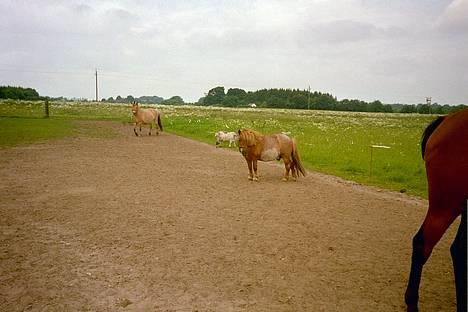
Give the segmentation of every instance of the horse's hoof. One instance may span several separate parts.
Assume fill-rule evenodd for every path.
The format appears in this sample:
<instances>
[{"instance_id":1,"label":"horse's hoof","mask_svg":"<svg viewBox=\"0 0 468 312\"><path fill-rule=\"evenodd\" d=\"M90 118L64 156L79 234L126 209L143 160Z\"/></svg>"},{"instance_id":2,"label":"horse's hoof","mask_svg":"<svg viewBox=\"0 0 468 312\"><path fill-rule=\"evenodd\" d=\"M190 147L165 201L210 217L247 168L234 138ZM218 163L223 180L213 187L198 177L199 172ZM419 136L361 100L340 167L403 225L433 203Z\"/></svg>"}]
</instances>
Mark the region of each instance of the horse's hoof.
<instances>
[{"instance_id":1,"label":"horse's hoof","mask_svg":"<svg viewBox=\"0 0 468 312\"><path fill-rule=\"evenodd\" d=\"M250 176L248 176L248 180L251 181L254 179Z\"/></svg>"},{"instance_id":2,"label":"horse's hoof","mask_svg":"<svg viewBox=\"0 0 468 312\"><path fill-rule=\"evenodd\" d=\"M417 306L418 305L408 305L407 308L407 312L418 312L419 310Z\"/></svg>"},{"instance_id":3,"label":"horse's hoof","mask_svg":"<svg viewBox=\"0 0 468 312\"><path fill-rule=\"evenodd\" d=\"M282 179L283 182L287 182L288 180L288 178L284 177Z\"/></svg>"},{"instance_id":4,"label":"horse's hoof","mask_svg":"<svg viewBox=\"0 0 468 312\"><path fill-rule=\"evenodd\" d=\"M258 182L258 180L259 182L258 177L254 177L253 180L253 181Z\"/></svg>"}]
</instances>

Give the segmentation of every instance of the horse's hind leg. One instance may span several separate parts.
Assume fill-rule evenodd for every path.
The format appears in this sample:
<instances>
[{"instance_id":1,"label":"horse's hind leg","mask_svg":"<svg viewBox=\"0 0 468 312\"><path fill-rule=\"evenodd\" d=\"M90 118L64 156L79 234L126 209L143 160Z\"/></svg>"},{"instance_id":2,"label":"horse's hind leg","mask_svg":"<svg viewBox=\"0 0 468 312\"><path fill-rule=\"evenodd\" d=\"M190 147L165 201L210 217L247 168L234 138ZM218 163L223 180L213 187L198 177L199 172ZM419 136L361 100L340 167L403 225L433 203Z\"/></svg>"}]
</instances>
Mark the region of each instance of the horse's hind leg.
<instances>
[{"instance_id":1,"label":"horse's hind leg","mask_svg":"<svg viewBox=\"0 0 468 312\"><path fill-rule=\"evenodd\" d=\"M407 305L407 312L413 312L418 311L419 288L423 266L429 258L434 247L440 239L447 229L457 216L451 203L443 203L443 200L438 200L436 205L430 198L430 203L427 215L421 227L413 239L413 246L410 275L407 288L405 294L405 301Z\"/></svg>"},{"instance_id":2,"label":"horse's hind leg","mask_svg":"<svg viewBox=\"0 0 468 312\"><path fill-rule=\"evenodd\" d=\"M454 270L455 279L456 287L457 309L458 312L463 311L467 311L467 235L467 213L466 208L463 211L459 228L454 241L450 249L451 253Z\"/></svg>"},{"instance_id":3,"label":"horse's hind leg","mask_svg":"<svg viewBox=\"0 0 468 312\"><path fill-rule=\"evenodd\" d=\"M150 123L149 136L151 136L152 128L152 123Z\"/></svg>"},{"instance_id":4,"label":"horse's hind leg","mask_svg":"<svg viewBox=\"0 0 468 312\"><path fill-rule=\"evenodd\" d=\"M289 173L291 168L291 162L285 158L282 160L284 160L285 170L284 177L283 175L282 181L288 181L289 177Z\"/></svg>"},{"instance_id":5,"label":"horse's hind leg","mask_svg":"<svg viewBox=\"0 0 468 312\"><path fill-rule=\"evenodd\" d=\"M291 165L291 174L294 182L295 181L297 180L297 170L296 166L294 162L292 162Z\"/></svg>"},{"instance_id":6,"label":"horse's hind leg","mask_svg":"<svg viewBox=\"0 0 468 312\"><path fill-rule=\"evenodd\" d=\"M155 124L156 133L157 137L159 134L159 130L160 130L159 126L157 122L157 119L154 120Z\"/></svg>"}]
</instances>

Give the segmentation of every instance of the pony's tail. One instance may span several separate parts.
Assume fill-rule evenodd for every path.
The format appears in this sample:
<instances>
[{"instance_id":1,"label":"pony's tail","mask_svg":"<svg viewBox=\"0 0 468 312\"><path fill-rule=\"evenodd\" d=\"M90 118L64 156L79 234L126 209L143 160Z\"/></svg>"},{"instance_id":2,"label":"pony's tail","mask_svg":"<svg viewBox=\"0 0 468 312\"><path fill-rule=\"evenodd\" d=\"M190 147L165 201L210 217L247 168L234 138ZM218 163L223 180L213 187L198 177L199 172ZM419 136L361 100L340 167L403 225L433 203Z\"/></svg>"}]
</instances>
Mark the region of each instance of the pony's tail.
<instances>
[{"instance_id":1,"label":"pony's tail","mask_svg":"<svg viewBox=\"0 0 468 312\"><path fill-rule=\"evenodd\" d=\"M158 125L161 131L163 131L163 126L162 126L160 114L158 114Z\"/></svg>"},{"instance_id":2,"label":"pony's tail","mask_svg":"<svg viewBox=\"0 0 468 312\"><path fill-rule=\"evenodd\" d=\"M445 117L446 116L439 116L438 118L433 121L428 125L423 133L421 140L421 149L422 157L424 160L427 142L429 138L431 135L440 124L444 121Z\"/></svg>"},{"instance_id":3,"label":"pony's tail","mask_svg":"<svg viewBox=\"0 0 468 312\"><path fill-rule=\"evenodd\" d=\"M295 140L293 140L293 145L292 158L295 165L298 171L305 177L306 175L306 171L301 162L300 157L298 152L297 147Z\"/></svg>"}]
</instances>

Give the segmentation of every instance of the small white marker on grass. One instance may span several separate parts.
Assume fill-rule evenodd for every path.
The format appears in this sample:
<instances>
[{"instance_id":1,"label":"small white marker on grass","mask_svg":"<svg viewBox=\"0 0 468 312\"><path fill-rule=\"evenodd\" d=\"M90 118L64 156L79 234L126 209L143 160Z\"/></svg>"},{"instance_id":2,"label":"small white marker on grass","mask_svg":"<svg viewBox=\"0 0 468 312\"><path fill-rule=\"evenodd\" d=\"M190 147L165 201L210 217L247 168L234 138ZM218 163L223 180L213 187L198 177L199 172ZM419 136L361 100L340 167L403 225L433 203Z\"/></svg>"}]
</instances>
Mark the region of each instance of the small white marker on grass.
<instances>
[{"instance_id":1,"label":"small white marker on grass","mask_svg":"<svg viewBox=\"0 0 468 312\"><path fill-rule=\"evenodd\" d=\"M373 158L373 149L376 148L386 149L390 149L392 147L381 145L370 145L370 173L369 175L371 178L372 174Z\"/></svg>"}]
</instances>

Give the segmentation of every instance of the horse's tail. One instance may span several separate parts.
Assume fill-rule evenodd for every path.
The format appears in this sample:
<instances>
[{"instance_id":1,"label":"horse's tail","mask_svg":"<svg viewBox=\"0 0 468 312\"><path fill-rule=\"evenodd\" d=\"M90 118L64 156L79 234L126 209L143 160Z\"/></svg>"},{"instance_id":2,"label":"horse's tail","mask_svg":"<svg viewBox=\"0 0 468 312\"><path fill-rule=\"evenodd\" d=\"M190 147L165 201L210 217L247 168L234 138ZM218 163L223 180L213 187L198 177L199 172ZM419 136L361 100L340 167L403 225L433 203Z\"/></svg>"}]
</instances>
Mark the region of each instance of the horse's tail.
<instances>
[{"instance_id":1,"label":"horse's tail","mask_svg":"<svg viewBox=\"0 0 468 312\"><path fill-rule=\"evenodd\" d=\"M299 154L297 149L297 145L295 141L296 140L293 140L293 144L292 157L294 163L298 171L305 177L306 175L306 171L301 162Z\"/></svg>"},{"instance_id":2,"label":"horse's tail","mask_svg":"<svg viewBox=\"0 0 468 312\"><path fill-rule=\"evenodd\" d=\"M446 116L439 116L438 118L433 121L428 125L423 133L421 141L421 149L422 157L424 160L427 142L429 138L431 135L440 124L444 121L445 117Z\"/></svg>"},{"instance_id":3,"label":"horse's tail","mask_svg":"<svg viewBox=\"0 0 468 312\"><path fill-rule=\"evenodd\" d=\"M158 114L158 119L157 117L158 121L158 125L161 131L163 131L163 127L161 121L161 116L162 115Z\"/></svg>"}]
</instances>

